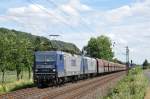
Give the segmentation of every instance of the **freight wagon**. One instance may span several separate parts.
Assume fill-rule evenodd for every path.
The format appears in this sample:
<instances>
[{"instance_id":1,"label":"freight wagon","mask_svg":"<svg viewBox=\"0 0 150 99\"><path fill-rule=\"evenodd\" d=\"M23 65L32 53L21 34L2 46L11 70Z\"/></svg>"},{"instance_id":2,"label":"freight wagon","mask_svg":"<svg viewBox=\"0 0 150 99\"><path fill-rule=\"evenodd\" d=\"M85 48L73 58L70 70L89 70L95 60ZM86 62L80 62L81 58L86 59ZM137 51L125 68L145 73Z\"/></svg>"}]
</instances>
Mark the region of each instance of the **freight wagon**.
<instances>
[{"instance_id":1,"label":"freight wagon","mask_svg":"<svg viewBox=\"0 0 150 99\"><path fill-rule=\"evenodd\" d=\"M110 62L105 60L92 58L68 53L60 51L39 51L35 52L34 66L33 70L34 74L33 76L34 80L34 84L35 82L39 88L40 87L44 85L51 84L56 85L64 83L70 81L76 81L79 79L80 79L97 76L98 75L102 73L107 73L124 70L126 69L125 66L117 63Z\"/></svg>"}]
</instances>

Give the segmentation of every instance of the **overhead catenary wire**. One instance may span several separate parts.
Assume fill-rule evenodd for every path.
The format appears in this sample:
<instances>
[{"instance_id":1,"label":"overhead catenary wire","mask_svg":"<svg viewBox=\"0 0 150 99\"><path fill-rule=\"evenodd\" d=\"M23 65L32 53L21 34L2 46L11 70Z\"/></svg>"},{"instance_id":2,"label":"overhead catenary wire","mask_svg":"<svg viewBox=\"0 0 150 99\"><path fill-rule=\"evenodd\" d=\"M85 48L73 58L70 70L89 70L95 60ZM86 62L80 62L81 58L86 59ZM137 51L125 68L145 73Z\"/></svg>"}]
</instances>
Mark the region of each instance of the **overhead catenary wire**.
<instances>
[{"instance_id":1,"label":"overhead catenary wire","mask_svg":"<svg viewBox=\"0 0 150 99\"><path fill-rule=\"evenodd\" d=\"M66 24L70 29L74 30L74 28L69 24L71 23L67 23L66 21L64 21L58 17L54 15L52 15L54 14L50 12L46 9L44 9L40 6L36 4L38 3L36 3L32 0L26 0L29 2L44 12L48 15L50 16L54 16L54 18L58 21L62 22L65 26Z\"/></svg>"},{"instance_id":2,"label":"overhead catenary wire","mask_svg":"<svg viewBox=\"0 0 150 99\"><path fill-rule=\"evenodd\" d=\"M53 16L57 21L61 21L59 22L66 27L66 26L70 27L68 28L74 31L75 30L74 27L70 26L70 24L65 22L65 21L62 20L58 17L53 14L54 13L49 12L49 10L45 9L44 9L35 2L32 0L27 0L28 2L28 3L32 4L38 8L45 13L50 17ZM58 31L60 31L60 33L64 30L62 29L60 30L61 29L57 28ZM53 34L52 32L51 34ZM37 26L37 28L38 28L38 27Z\"/></svg>"},{"instance_id":3,"label":"overhead catenary wire","mask_svg":"<svg viewBox=\"0 0 150 99\"><path fill-rule=\"evenodd\" d=\"M72 30L75 31L75 28L72 25L70 25L70 23L67 22L62 20L63 20L53 14L53 13L48 11L47 9L43 9L41 6L37 5L37 3L35 3L35 1L32 0L28 0L29 3L31 3L43 11L43 12L47 13L48 15L50 15L50 16L54 16L55 19L58 21L60 21L60 23L62 23L64 26L68 26L70 30L71 29ZM94 32L92 30L90 31L91 28L88 25L83 24L84 22L83 23L82 22L80 24L82 24L82 26L86 27L86 30L89 30L90 32L89 33L90 33L90 37L93 35ZM63 12L66 16L70 16L69 15L61 10L61 12ZM81 29L78 28L78 29L76 29L76 30L82 32ZM54 6L59 6L54 3L50 3L53 4ZM83 18L82 17L80 17L83 20ZM65 20L69 20L65 18ZM64 18L64 17L63 17ZM79 27L79 26L78 26ZM62 31L62 30L61 30ZM91 32L92 31L92 32ZM93 33L92 32L93 32Z\"/></svg>"},{"instance_id":4,"label":"overhead catenary wire","mask_svg":"<svg viewBox=\"0 0 150 99\"><path fill-rule=\"evenodd\" d=\"M87 25L87 24L84 19L80 16L78 16L82 22L79 23L83 25L81 26L84 26L88 31L89 29L90 33L93 33L93 29ZM57 5L54 1L50 0L45 0L50 4L51 4L56 7L58 8L58 3ZM61 11L64 15L69 16L70 16L70 15L61 9L58 10Z\"/></svg>"}]
</instances>

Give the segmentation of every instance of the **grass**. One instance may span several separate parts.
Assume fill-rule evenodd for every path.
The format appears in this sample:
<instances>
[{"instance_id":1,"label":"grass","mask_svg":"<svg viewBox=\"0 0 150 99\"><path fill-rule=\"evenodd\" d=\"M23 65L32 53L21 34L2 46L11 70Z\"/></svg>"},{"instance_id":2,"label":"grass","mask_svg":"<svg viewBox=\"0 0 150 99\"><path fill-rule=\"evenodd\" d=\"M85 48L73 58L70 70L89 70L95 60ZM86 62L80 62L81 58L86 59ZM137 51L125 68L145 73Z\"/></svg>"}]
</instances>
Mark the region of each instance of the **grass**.
<instances>
[{"instance_id":1,"label":"grass","mask_svg":"<svg viewBox=\"0 0 150 99\"><path fill-rule=\"evenodd\" d=\"M16 78L17 80L16 76L16 72L12 71L7 71L5 77L5 83L1 83L1 78L0 79L0 94L1 94L13 91L25 88L33 87L34 85L32 79L29 79L28 77L28 73L26 72L24 72L24 75L22 80L17 81ZM1 77L1 73L0 72L0 77Z\"/></svg>"},{"instance_id":2,"label":"grass","mask_svg":"<svg viewBox=\"0 0 150 99\"><path fill-rule=\"evenodd\" d=\"M4 79L5 79L5 83L11 83L16 82L17 76L16 75L16 71L6 71ZM28 80L28 73L29 72L25 71L23 73L23 80ZM2 81L1 82L2 78L1 80L2 76L2 72L0 72L0 84L3 84L1 83Z\"/></svg>"},{"instance_id":3,"label":"grass","mask_svg":"<svg viewBox=\"0 0 150 99\"><path fill-rule=\"evenodd\" d=\"M127 76L120 81L116 87L117 88L112 89L106 98L105 96L104 99L144 99L145 93L148 86L148 79L144 76L143 71L140 67L136 67L136 68L131 69L129 72L128 76Z\"/></svg>"},{"instance_id":4,"label":"grass","mask_svg":"<svg viewBox=\"0 0 150 99\"><path fill-rule=\"evenodd\" d=\"M27 81L21 80L19 81L17 81L13 83L1 84L0 87L0 94L2 94L13 91L25 88L33 87L34 85L32 80Z\"/></svg>"}]
</instances>

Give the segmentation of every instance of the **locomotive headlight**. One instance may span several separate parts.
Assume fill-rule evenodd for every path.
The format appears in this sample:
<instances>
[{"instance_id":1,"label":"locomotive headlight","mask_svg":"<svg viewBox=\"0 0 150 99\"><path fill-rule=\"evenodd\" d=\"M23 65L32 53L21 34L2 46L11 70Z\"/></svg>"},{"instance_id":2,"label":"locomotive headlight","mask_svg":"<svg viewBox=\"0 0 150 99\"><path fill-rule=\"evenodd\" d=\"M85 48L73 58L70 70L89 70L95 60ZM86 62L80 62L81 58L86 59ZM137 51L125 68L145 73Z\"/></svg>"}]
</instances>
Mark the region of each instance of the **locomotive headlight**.
<instances>
[{"instance_id":1,"label":"locomotive headlight","mask_svg":"<svg viewBox=\"0 0 150 99\"><path fill-rule=\"evenodd\" d=\"M35 72L38 72L38 69L35 69Z\"/></svg>"},{"instance_id":2,"label":"locomotive headlight","mask_svg":"<svg viewBox=\"0 0 150 99\"><path fill-rule=\"evenodd\" d=\"M54 72L57 70L53 69L53 73Z\"/></svg>"}]
</instances>

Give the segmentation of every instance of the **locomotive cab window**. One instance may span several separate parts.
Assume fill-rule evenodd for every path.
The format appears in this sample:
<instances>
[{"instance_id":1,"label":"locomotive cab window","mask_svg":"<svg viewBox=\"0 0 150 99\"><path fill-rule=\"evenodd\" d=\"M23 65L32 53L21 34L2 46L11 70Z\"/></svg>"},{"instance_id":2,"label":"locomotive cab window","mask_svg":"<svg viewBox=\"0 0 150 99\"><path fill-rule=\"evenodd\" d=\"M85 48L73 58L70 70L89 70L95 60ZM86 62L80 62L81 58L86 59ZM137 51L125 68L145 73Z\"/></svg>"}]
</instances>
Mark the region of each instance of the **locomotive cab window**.
<instances>
[{"instance_id":1,"label":"locomotive cab window","mask_svg":"<svg viewBox=\"0 0 150 99\"><path fill-rule=\"evenodd\" d=\"M36 61L39 62L46 62L55 61L55 56L53 55L36 55Z\"/></svg>"}]
</instances>

